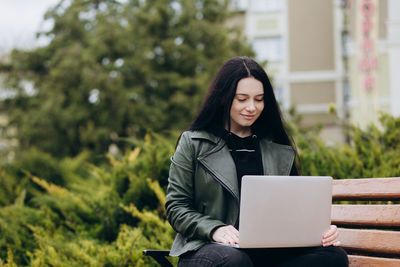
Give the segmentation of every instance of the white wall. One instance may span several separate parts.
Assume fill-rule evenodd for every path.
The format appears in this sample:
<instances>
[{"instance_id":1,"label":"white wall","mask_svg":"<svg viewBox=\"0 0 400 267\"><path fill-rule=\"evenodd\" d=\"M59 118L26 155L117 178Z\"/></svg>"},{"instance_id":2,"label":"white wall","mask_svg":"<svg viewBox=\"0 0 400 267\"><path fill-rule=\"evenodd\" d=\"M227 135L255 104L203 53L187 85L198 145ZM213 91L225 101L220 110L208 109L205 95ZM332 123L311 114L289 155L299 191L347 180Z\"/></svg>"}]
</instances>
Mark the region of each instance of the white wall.
<instances>
[{"instance_id":1,"label":"white wall","mask_svg":"<svg viewBox=\"0 0 400 267\"><path fill-rule=\"evenodd\" d=\"M398 74L400 69L400 0L388 0L388 19L387 23L388 31L388 47L389 69L389 81L391 92L391 109L392 115L396 116L400 116L400 75Z\"/></svg>"}]
</instances>

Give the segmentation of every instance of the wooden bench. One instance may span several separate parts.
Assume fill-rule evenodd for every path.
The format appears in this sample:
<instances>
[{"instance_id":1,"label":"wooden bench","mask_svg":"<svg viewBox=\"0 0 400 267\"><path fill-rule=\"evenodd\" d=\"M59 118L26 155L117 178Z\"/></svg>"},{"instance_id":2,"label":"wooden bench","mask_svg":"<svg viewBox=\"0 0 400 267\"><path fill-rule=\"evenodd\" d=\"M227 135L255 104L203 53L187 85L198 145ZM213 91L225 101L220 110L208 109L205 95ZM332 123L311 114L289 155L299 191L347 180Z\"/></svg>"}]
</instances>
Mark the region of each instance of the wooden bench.
<instances>
[{"instance_id":1,"label":"wooden bench","mask_svg":"<svg viewBox=\"0 0 400 267\"><path fill-rule=\"evenodd\" d=\"M336 180L333 181L333 189L332 224L338 225L342 247L349 253L349 262L351 267L360 266L400 266L400 177L395 178L371 178ZM170 262L164 257L168 255L169 251L148 250L144 250L143 254L154 258L161 266L168 267L172 266ZM338 202L339 200L341 204L334 204Z\"/></svg>"},{"instance_id":2,"label":"wooden bench","mask_svg":"<svg viewBox=\"0 0 400 267\"><path fill-rule=\"evenodd\" d=\"M400 177L396 178L377 178L334 180L333 185L333 201L352 202L348 204L332 204L332 223L339 226L340 239L343 247L349 254L349 258L350 266L400 266Z\"/></svg>"}]
</instances>

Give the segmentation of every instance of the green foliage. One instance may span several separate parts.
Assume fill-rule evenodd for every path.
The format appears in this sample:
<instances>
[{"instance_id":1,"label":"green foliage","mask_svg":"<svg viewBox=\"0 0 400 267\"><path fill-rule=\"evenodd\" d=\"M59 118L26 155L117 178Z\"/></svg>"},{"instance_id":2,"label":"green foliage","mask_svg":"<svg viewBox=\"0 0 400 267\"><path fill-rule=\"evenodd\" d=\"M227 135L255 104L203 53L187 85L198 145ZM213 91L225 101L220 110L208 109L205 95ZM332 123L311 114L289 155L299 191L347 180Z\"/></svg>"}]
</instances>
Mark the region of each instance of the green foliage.
<instances>
[{"instance_id":1,"label":"green foliage","mask_svg":"<svg viewBox=\"0 0 400 267\"><path fill-rule=\"evenodd\" d=\"M17 265L14 261L14 256L11 250L9 249L7 250L8 254L7 252L7 258L6 262L3 262L0 258L0 267L17 267Z\"/></svg>"},{"instance_id":2,"label":"green foliage","mask_svg":"<svg viewBox=\"0 0 400 267\"><path fill-rule=\"evenodd\" d=\"M44 171L34 176L33 169L16 172L17 168L23 167L19 161L4 166L0 174L0 266L28 265L33 266L157 266L150 258L142 256L142 249L169 249L172 243L174 232L165 219L165 193L169 164L169 158L174 150L177 135L168 138L157 134L149 134L142 140L132 138L124 141L135 145L133 150L127 150L123 156L107 155L110 163L99 167L88 162L85 155L56 161L49 155L33 150L28 152L35 156L25 157L39 163L38 158L48 159L53 174L59 174L64 181L62 185L54 183L51 177L43 178L38 175L49 173ZM339 178L400 176L400 119L382 114L381 125L362 130L353 126L347 129L350 142L344 145L328 146L316 137L319 127L305 129L297 127L291 121L290 128L297 144L303 175L328 175ZM24 183L18 184L21 179L26 179ZM27 194L36 189L35 194ZM1 196L11 196L10 200ZM26 166L33 165L26 161Z\"/></svg>"},{"instance_id":3,"label":"green foliage","mask_svg":"<svg viewBox=\"0 0 400 267\"><path fill-rule=\"evenodd\" d=\"M29 228L29 224L33 223L39 226L47 227L52 225L51 219L52 215L46 216L46 211L18 205L11 205L6 207L0 208L0 259L7 259L7 250L12 251L13 256L13 260L19 264L23 264L27 263L26 251L33 250L36 246L36 241L32 238L32 234Z\"/></svg>"},{"instance_id":4,"label":"green foliage","mask_svg":"<svg viewBox=\"0 0 400 267\"><path fill-rule=\"evenodd\" d=\"M49 182L59 185L67 185L66 181L72 182L73 181L81 176L85 176L87 175L86 171L81 166L87 159L89 153L82 153L73 159L67 158L60 160L54 158L48 154L37 150L38 149L31 149L18 155L20 156L11 164L3 164L0 173L0 186L2 189L2 194L0 194L0 206L8 205L14 202L18 196L22 195L22 191L25 191L25 197L28 202L33 196L43 193L43 190L30 180L29 175L37 176Z\"/></svg>"},{"instance_id":5,"label":"green foliage","mask_svg":"<svg viewBox=\"0 0 400 267\"><path fill-rule=\"evenodd\" d=\"M0 187L0 196L4 192L15 195L13 203L5 202L0 208L0 258L8 264L14 262L20 265L47 266L156 266L151 259L143 258L142 250L146 248L170 249L174 234L165 217L165 198L164 191L157 180L166 181L168 174L164 172L168 167L168 160L173 151L172 141L155 134L146 136L144 141L136 141L136 148L120 158L109 156L110 164L102 167L94 166L82 157L68 158L57 162L53 167L66 177L62 186L32 174L28 171L21 171L29 181L21 190L17 187ZM3 170L0 182L5 184L19 173L14 171L20 166L20 162L15 162ZM27 199L26 192L36 185L36 193ZM120 180L125 178L129 178L125 184ZM35 163L36 157L30 157Z\"/></svg>"},{"instance_id":6,"label":"green foliage","mask_svg":"<svg viewBox=\"0 0 400 267\"><path fill-rule=\"evenodd\" d=\"M126 225L122 225L118 237L115 242L109 243L99 242L98 240L84 237L77 238L67 236L63 233L58 233L50 235L44 228L33 228L35 235L35 239L40 247L31 252L28 252L31 266L111 266L158 266L150 259L144 258L142 254L142 248L154 246L153 240L149 240L143 233L141 228L133 228ZM170 230L163 234L158 227L152 234L159 234L165 240L171 240ZM142 224L146 225L145 220Z\"/></svg>"},{"instance_id":7,"label":"green foliage","mask_svg":"<svg viewBox=\"0 0 400 267\"><path fill-rule=\"evenodd\" d=\"M22 181L18 181L18 180L15 176L8 173L3 169L4 170L0 170L0 186L1 190L0 199L0 207L2 206L6 206L11 205L20 194L25 190L25 194L26 194L26 190L24 189L25 185L26 184Z\"/></svg>"},{"instance_id":8,"label":"green foliage","mask_svg":"<svg viewBox=\"0 0 400 267\"><path fill-rule=\"evenodd\" d=\"M393 177L400 176L400 118L395 118L389 115L382 114L380 120L380 125L370 125L367 129L363 130L357 127L350 125L344 125L350 142L343 145L337 144L333 146L327 146L322 140L318 138L318 127L311 129L302 129L291 127L294 134L300 158L301 175L327 175L339 179L350 178L381 177Z\"/></svg>"},{"instance_id":9,"label":"green foliage","mask_svg":"<svg viewBox=\"0 0 400 267\"><path fill-rule=\"evenodd\" d=\"M18 49L12 52L9 66L1 68L7 76L6 87L14 89L15 96L0 104L0 109L7 114L9 121L8 128L13 128L22 151L34 146L54 156L74 156L85 150L94 151L95 155L102 155L112 143L118 143L120 137L135 136L141 138L150 129L157 132L184 128L195 114L212 77L223 62L234 55L254 55L236 29L229 29L225 22L229 16L227 0L176 0L154 1L74 0L69 4L63 0L46 14L46 19L54 22L53 28L44 34L51 38L51 42L46 46L27 51Z\"/></svg>"}]
</instances>

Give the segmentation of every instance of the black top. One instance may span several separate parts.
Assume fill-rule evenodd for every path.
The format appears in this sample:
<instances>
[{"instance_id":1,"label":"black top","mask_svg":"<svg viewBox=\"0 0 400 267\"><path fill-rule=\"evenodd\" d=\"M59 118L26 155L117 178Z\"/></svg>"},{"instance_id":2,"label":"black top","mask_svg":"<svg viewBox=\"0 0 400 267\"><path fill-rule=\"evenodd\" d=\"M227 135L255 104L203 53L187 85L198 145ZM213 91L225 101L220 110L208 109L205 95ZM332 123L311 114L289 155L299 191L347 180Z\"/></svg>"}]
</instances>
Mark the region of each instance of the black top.
<instances>
[{"instance_id":1,"label":"black top","mask_svg":"<svg viewBox=\"0 0 400 267\"><path fill-rule=\"evenodd\" d=\"M240 193L241 185L241 180L244 175L263 175L264 171L263 170L262 157L261 155L259 141L256 135L254 135L242 138L230 132L225 132L224 138L230 151L236 167L238 181L239 191Z\"/></svg>"}]
</instances>

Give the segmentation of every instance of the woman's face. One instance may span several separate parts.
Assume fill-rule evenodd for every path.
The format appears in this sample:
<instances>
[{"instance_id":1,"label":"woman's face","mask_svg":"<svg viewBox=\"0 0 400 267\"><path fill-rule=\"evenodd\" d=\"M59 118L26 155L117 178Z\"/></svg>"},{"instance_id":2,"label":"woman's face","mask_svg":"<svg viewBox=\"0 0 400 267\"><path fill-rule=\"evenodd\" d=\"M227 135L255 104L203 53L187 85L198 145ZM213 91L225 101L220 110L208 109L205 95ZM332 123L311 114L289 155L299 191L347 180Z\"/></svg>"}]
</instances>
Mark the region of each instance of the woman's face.
<instances>
[{"instance_id":1,"label":"woman's face","mask_svg":"<svg viewBox=\"0 0 400 267\"><path fill-rule=\"evenodd\" d=\"M263 84L259 81L253 77L248 77L240 80L238 83L235 96L233 100L230 112L231 128L231 132L237 135L242 137L247 136L251 134L250 126L257 120L264 108L264 91Z\"/></svg>"}]
</instances>

